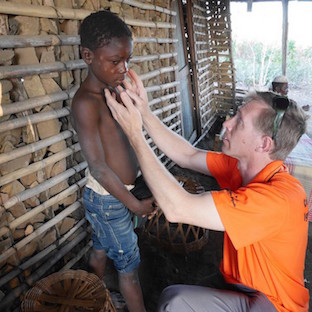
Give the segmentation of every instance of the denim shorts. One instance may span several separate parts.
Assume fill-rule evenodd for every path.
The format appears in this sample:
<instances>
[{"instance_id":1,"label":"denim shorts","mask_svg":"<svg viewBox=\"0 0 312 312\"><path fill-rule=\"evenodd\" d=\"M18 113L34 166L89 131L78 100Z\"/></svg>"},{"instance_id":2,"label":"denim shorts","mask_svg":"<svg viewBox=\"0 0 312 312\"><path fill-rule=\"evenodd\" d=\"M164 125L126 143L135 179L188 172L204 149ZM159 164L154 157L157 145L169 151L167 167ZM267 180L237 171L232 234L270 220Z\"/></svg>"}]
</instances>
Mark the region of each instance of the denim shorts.
<instances>
[{"instance_id":1,"label":"denim shorts","mask_svg":"<svg viewBox=\"0 0 312 312\"><path fill-rule=\"evenodd\" d=\"M101 195L86 187L83 194L84 204L87 219L92 226L93 234L92 232L93 248L96 250L104 250L109 258L113 260L116 270L122 273L126 273L131 272L139 266L140 260L140 256L137 241L137 236L134 232L130 212L121 202L111 195Z\"/></svg>"}]
</instances>

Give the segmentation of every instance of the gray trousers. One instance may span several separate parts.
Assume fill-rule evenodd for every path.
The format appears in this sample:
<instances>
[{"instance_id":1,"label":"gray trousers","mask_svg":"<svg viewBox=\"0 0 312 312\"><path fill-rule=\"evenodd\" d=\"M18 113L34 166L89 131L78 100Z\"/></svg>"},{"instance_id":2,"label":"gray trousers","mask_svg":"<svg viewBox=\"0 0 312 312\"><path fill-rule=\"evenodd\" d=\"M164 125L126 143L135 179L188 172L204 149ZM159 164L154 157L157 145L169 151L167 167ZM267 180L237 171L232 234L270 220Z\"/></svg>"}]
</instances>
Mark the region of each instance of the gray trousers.
<instances>
[{"instance_id":1,"label":"gray trousers","mask_svg":"<svg viewBox=\"0 0 312 312\"><path fill-rule=\"evenodd\" d=\"M231 285L230 289L220 289L201 286L189 285L182 285L181 284L169 286L164 289L160 297L157 311L160 312L211 312L231 311L240 312L250 311L255 312L275 312L277 311L271 302L267 298L265 295L258 291L254 290L242 285Z\"/></svg>"}]
</instances>

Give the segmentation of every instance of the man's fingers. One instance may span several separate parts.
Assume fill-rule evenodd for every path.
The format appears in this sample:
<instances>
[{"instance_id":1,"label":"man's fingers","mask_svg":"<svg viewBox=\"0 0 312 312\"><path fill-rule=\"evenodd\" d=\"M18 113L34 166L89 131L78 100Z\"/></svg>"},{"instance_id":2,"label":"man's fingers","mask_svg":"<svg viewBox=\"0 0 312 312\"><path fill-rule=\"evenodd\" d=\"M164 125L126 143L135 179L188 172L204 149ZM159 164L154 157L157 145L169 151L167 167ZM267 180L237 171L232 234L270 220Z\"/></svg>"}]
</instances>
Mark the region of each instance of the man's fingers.
<instances>
[{"instance_id":1,"label":"man's fingers","mask_svg":"<svg viewBox=\"0 0 312 312\"><path fill-rule=\"evenodd\" d=\"M106 100L107 104L109 105L112 100L115 100L112 96L109 90L108 89L104 89L104 93Z\"/></svg>"},{"instance_id":2,"label":"man's fingers","mask_svg":"<svg viewBox=\"0 0 312 312\"><path fill-rule=\"evenodd\" d=\"M106 102L111 111L114 118L115 119L117 120L118 118L117 109L125 108L117 102L114 96L113 97L108 89L105 89L104 92L106 98Z\"/></svg>"},{"instance_id":3,"label":"man's fingers","mask_svg":"<svg viewBox=\"0 0 312 312\"><path fill-rule=\"evenodd\" d=\"M123 83L125 87L125 89L133 90L134 89L133 86L129 81L125 80L124 79Z\"/></svg>"},{"instance_id":4,"label":"man's fingers","mask_svg":"<svg viewBox=\"0 0 312 312\"><path fill-rule=\"evenodd\" d=\"M138 103L143 100L136 94L136 93L131 90L128 90L127 88L126 92L131 99L134 100L135 103Z\"/></svg>"},{"instance_id":5,"label":"man's fingers","mask_svg":"<svg viewBox=\"0 0 312 312\"><path fill-rule=\"evenodd\" d=\"M157 213L159 210L159 208L157 208L153 210L154 211L149 214L148 215L148 220L152 219Z\"/></svg>"},{"instance_id":6,"label":"man's fingers","mask_svg":"<svg viewBox=\"0 0 312 312\"><path fill-rule=\"evenodd\" d=\"M105 90L104 88L104 93L106 98L106 102L109 103L115 103L113 102L117 100L112 96L112 95L110 91L106 88Z\"/></svg>"},{"instance_id":7,"label":"man's fingers","mask_svg":"<svg viewBox=\"0 0 312 312\"><path fill-rule=\"evenodd\" d=\"M131 74L131 73L135 72L131 70L129 74L129 72L127 73L129 78L130 78L131 82L131 86L130 88L126 88L132 90L136 93L139 94L139 90L137 85L136 82Z\"/></svg>"},{"instance_id":8,"label":"man's fingers","mask_svg":"<svg viewBox=\"0 0 312 312\"><path fill-rule=\"evenodd\" d=\"M129 75L133 80L138 88L144 88L143 82L142 81L136 73L136 72L131 69L130 68L128 72L129 74Z\"/></svg>"},{"instance_id":9,"label":"man's fingers","mask_svg":"<svg viewBox=\"0 0 312 312\"><path fill-rule=\"evenodd\" d=\"M120 97L121 97L123 103L127 109L132 109L130 108L134 106L134 104L130 96L128 95L127 91L129 91L133 94L134 94L134 92L129 90L125 91L127 92L124 91L120 93Z\"/></svg>"},{"instance_id":10,"label":"man's fingers","mask_svg":"<svg viewBox=\"0 0 312 312\"><path fill-rule=\"evenodd\" d=\"M130 78L131 82L132 85L136 85L135 79L134 79L133 75L134 71L130 69L129 69L127 73L127 76Z\"/></svg>"},{"instance_id":11,"label":"man's fingers","mask_svg":"<svg viewBox=\"0 0 312 312\"><path fill-rule=\"evenodd\" d=\"M122 105L115 100L112 96L108 89L105 89L104 91L106 99L107 104L112 112L113 115L116 120L121 117L121 116L126 117L127 114L131 114L131 111L133 114L134 110L133 109L137 110L134 105L132 100L129 96L125 91L120 92L120 97L124 105ZM135 95L135 93L131 91L134 96L138 99L139 99L137 95Z\"/></svg>"},{"instance_id":12,"label":"man's fingers","mask_svg":"<svg viewBox=\"0 0 312 312\"><path fill-rule=\"evenodd\" d=\"M124 87L123 89L120 85L116 87L118 88L117 89L119 92L120 93L124 91Z\"/></svg>"},{"instance_id":13,"label":"man's fingers","mask_svg":"<svg viewBox=\"0 0 312 312\"><path fill-rule=\"evenodd\" d=\"M125 89L126 90L130 90L137 94L139 94L138 91L138 89L134 81L132 79L131 83L132 82L131 84L129 81L124 80L123 85L124 83Z\"/></svg>"}]
</instances>

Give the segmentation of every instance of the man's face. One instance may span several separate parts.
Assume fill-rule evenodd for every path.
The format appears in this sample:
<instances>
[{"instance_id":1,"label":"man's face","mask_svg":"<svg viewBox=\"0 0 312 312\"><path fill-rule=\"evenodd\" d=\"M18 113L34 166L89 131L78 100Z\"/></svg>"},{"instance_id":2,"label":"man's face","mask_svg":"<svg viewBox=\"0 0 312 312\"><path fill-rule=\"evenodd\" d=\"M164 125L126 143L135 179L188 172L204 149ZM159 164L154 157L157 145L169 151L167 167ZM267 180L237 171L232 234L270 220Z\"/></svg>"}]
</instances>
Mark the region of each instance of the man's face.
<instances>
[{"instance_id":1,"label":"man's face","mask_svg":"<svg viewBox=\"0 0 312 312\"><path fill-rule=\"evenodd\" d=\"M240 108L235 116L228 120L223 123L223 127L224 127L226 131L223 140L222 151L229 156L234 157L238 159L242 159L247 158L252 156L258 146L262 145L262 140L263 134L255 127L255 123L260 113L266 104L262 102L257 101L253 101L248 103Z\"/></svg>"},{"instance_id":2,"label":"man's face","mask_svg":"<svg viewBox=\"0 0 312 312\"><path fill-rule=\"evenodd\" d=\"M105 86L106 85L114 87L118 86L125 79L125 75L128 70L128 65L132 54L133 48L133 43L131 38L127 37L122 37L120 38L112 38L109 44L97 49L93 53L92 60L89 66L89 70L91 70L96 79Z\"/></svg>"}]
</instances>

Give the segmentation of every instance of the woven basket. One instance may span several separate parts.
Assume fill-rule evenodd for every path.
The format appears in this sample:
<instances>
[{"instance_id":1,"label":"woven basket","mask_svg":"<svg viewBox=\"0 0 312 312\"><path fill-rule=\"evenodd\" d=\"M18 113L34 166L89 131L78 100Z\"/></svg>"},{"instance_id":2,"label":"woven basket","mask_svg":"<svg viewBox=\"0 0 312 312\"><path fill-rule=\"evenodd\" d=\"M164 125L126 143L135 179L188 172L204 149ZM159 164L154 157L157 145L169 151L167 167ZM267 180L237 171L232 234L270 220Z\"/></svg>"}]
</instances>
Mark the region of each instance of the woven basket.
<instances>
[{"instance_id":1,"label":"woven basket","mask_svg":"<svg viewBox=\"0 0 312 312\"><path fill-rule=\"evenodd\" d=\"M21 305L21 311L25 312L32 311L60 311L64 312L83 311L116 312L115 308L112 302L109 291L105 287L102 281L95 275L82 270L69 270L64 272L59 272L52 274L36 283L34 287L28 290Z\"/></svg>"},{"instance_id":2,"label":"woven basket","mask_svg":"<svg viewBox=\"0 0 312 312\"><path fill-rule=\"evenodd\" d=\"M150 220L147 221L145 225L145 232L151 241L159 246L177 253L187 253L199 250L207 243L208 239L209 230L195 226L181 223L170 223L165 217L162 211L160 209L155 216ZM204 192L204 188L197 182L194 179L180 176L174 176L189 193L198 194Z\"/></svg>"}]
</instances>

